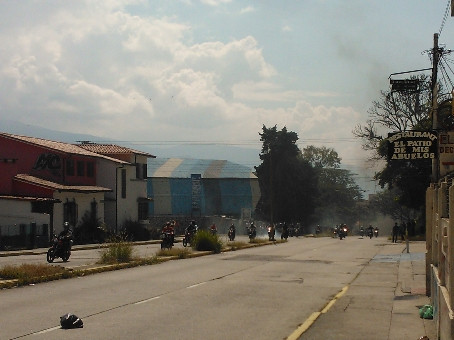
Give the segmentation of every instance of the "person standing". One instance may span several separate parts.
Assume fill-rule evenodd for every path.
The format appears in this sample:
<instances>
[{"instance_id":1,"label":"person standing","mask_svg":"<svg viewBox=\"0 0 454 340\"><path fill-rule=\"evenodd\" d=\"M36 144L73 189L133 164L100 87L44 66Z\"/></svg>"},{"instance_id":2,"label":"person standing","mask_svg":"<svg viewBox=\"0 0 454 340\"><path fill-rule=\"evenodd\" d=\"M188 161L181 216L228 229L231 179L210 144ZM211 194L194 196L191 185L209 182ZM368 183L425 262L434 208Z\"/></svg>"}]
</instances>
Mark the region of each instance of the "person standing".
<instances>
[{"instance_id":1,"label":"person standing","mask_svg":"<svg viewBox=\"0 0 454 340\"><path fill-rule=\"evenodd\" d=\"M399 232L399 227L397 223L398 222L396 222L392 229L392 243L397 243L397 239Z\"/></svg>"}]
</instances>

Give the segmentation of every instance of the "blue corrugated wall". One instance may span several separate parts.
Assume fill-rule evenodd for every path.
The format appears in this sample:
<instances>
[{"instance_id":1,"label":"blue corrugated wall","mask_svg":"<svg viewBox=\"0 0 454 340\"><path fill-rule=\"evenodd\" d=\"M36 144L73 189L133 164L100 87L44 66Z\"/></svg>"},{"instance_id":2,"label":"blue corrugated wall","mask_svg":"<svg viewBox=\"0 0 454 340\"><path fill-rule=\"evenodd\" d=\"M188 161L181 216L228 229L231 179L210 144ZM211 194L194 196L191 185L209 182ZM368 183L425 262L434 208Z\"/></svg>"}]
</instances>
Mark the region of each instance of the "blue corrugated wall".
<instances>
[{"instance_id":1,"label":"blue corrugated wall","mask_svg":"<svg viewBox=\"0 0 454 340\"><path fill-rule=\"evenodd\" d=\"M217 179L202 179L202 185L200 205L200 213L203 215L240 215L242 208L254 209L252 196L250 179L219 178ZM154 199L150 202L149 211L150 215L160 215L164 214L175 215L191 215L192 211L192 182L190 178L148 178L148 195Z\"/></svg>"}]
</instances>

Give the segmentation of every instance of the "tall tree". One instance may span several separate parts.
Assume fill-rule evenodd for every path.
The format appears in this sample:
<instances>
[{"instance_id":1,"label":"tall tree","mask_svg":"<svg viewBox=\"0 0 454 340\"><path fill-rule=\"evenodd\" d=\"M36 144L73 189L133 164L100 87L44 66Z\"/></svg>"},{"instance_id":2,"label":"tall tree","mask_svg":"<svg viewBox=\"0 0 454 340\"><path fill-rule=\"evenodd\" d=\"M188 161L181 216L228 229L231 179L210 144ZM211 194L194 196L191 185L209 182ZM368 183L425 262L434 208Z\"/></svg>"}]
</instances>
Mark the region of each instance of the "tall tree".
<instances>
[{"instance_id":1,"label":"tall tree","mask_svg":"<svg viewBox=\"0 0 454 340\"><path fill-rule=\"evenodd\" d=\"M352 224L356 221L357 216L356 211L357 203L362 199L362 190L356 183L351 172L345 169L341 169L341 159L333 148L309 146L303 149L302 157L314 166L317 175L318 195L316 201L316 205L315 214L317 218L317 223L324 225L331 225L343 223Z\"/></svg>"},{"instance_id":2,"label":"tall tree","mask_svg":"<svg viewBox=\"0 0 454 340\"><path fill-rule=\"evenodd\" d=\"M316 187L316 176L313 167L305 160L300 157L301 152L296 144L298 137L295 132L287 131L286 127L279 131L276 126L269 128L263 125L260 135L262 143L262 148L260 156L262 163L255 168L260 184L262 196L257 208L257 213L273 222L284 221L289 221L300 222L305 224L309 223L315 207Z\"/></svg>"},{"instance_id":3,"label":"tall tree","mask_svg":"<svg viewBox=\"0 0 454 340\"><path fill-rule=\"evenodd\" d=\"M387 161L387 151L388 147L387 134L391 132L399 132L413 130L429 131L431 127L430 106L431 99L430 82L426 76L411 78L419 80L419 92L405 92L381 91L379 100L373 102L372 107L368 110L369 118L365 125L357 125L353 131L354 135L361 140L364 149L373 151L372 159L379 159L386 160L385 167L374 176L382 188L393 189L399 203L409 208L420 210L424 204L425 196L425 191L430 182L431 168L431 160L403 161Z\"/></svg>"}]
</instances>

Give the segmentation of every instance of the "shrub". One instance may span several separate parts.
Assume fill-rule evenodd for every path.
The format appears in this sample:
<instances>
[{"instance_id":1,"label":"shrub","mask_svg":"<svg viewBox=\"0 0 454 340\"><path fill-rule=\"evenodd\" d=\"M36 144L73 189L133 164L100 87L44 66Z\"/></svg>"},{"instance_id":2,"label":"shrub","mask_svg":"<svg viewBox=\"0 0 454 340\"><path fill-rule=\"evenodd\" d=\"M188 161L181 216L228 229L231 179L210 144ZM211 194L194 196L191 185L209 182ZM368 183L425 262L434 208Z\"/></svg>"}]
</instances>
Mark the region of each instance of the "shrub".
<instances>
[{"instance_id":1,"label":"shrub","mask_svg":"<svg viewBox=\"0 0 454 340\"><path fill-rule=\"evenodd\" d=\"M115 235L110 238L108 247L101 251L101 256L100 263L110 264L119 263L129 262L132 260L133 250L133 244L127 240L125 234L121 234L119 235Z\"/></svg>"},{"instance_id":2,"label":"shrub","mask_svg":"<svg viewBox=\"0 0 454 340\"><path fill-rule=\"evenodd\" d=\"M127 220L126 222L125 220L123 227L123 231L128 235L128 239L135 241L146 241L150 239L151 235L150 236L150 231L138 222L137 221Z\"/></svg>"},{"instance_id":3,"label":"shrub","mask_svg":"<svg viewBox=\"0 0 454 340\"><path fill-rule=\"evenodd\" d=\"M74 233L74 240L76 244L104 243L107 235L107 230L105 224L100 221L100 219L97 219L93 216L92 216L87 210L81 219L80 224L75 228Z\"/></svg>"},{"instance_id":4,"label":"shrub","mask_svg":"<svg viewBox=\"0 0 454 340\"><path fill-rule=\"evenodd\" d=\"M200 251L212 251L219 254L222 248L222 243L217 234L213 235L211 232L204 230L199 230L194 236L191 245L193 249Z\"/></svg>"}]
</instances>

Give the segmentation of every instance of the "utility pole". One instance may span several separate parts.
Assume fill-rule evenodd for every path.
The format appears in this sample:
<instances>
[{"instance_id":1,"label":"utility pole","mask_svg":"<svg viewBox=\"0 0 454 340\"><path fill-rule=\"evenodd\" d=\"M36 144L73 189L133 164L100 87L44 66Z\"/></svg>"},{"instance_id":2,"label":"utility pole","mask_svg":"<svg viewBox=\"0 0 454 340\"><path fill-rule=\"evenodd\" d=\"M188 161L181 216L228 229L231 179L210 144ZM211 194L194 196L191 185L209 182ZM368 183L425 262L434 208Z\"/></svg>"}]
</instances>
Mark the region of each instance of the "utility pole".
<instances>
[{"instance_id":1,"label":"utility pole","mask_svg":"<svg viewBox=\"0 0 454 340\"><path fill-rule=\"evenodd\" d=\"M438 94L437 75L438 71L439 55L438 38L439 36L437 32L434 35L433 59L432 74L432 81L431 85L432 89L432 130L437 133L438 127ZM439 178L439 170L438 157L432 159L432 183L437 183Z\"/></svg>"}]
</instances>

